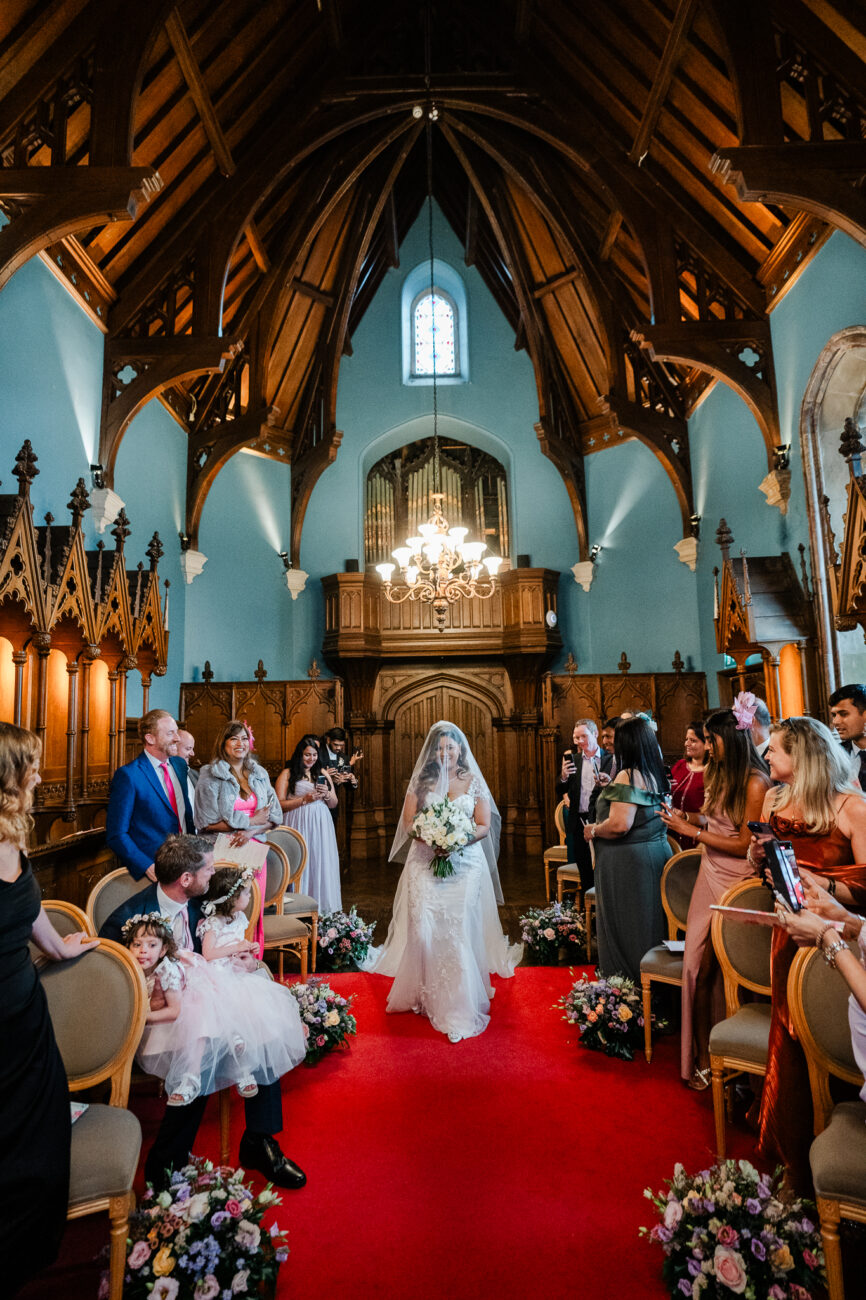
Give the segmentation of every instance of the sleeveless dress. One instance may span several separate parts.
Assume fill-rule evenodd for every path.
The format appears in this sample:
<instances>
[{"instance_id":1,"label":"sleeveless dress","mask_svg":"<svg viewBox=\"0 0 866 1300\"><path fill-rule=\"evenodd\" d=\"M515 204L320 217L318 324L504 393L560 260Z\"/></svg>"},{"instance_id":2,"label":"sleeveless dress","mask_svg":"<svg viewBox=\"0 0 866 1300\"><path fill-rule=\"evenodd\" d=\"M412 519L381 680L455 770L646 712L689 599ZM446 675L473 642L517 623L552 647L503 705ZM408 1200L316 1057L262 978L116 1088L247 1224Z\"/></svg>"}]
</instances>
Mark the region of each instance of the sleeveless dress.
<instances>
[{"instance_id":1,"label":"sleeveless dress","mask_svg":"<svg viewBox=\"0 0 866 1300\"><path fill-rule=\"evenodd\" d=\"M766 1159L782 1159L788 1168L790 1181L798 1195L811 1190L809 1155L812 1133L809 1078L804 1054L794 1035L787 1000L787 981L796 946L784 930L777 928L773 932L771 960L772 1012L767 1070L761 1100L758 1150ZM773 812L769 820L777 837L791 842L797 862L820 877L831 878L846 885L852 892L854 910L866 911L866 864L854 864L851 844L835 824L831 833L821 836L811 834L803 822L785 818Z\"/></svg>"},{"instance_id":2,"label":"sleeveless dress","mask_svg":"<svg viewBox=\"0 0 866 1300\"><path fill-rule=\"evenodd\" d=\"M659 795L631 784L611 783L600 791L596 807L597 823L606 822L613 802L624 802L636 805L634 821L628 832L613 839L598 838L594 839L598 955L598 971L602 976L623 975L640 985L640 960L650 948L662 942L666 929L660 886L662 872L670 853L666 828L658 814L661 803Z\"/></svg>"},{"instance_id":3,"label":"sleeveless dress","mask_svg":"<svg viewBox=\"0 0 866 1300\"><path fill-rule=\"evenodd\" d=\"M705 796L704 785L704 768L695 771L691 769L686 759L679 759L671 768L671 799L673 808L683 813L700 812L703 806ZM668 830L667 834L672 836L684 850L693 846L693 839Z\"/></svg>"},{"instance_id":4,"label":"sleeveless dress","mask_svg":"<svg viewBox=\"0 0 866 1300\"><path fill-rule=\"evenodd\" d=\"M236 799L233 806L235 811L244 813L251 817L256 813L258 806L257 795L253 791L247 798L240 797ZM259 946L258 957L259 961L263 960L264 944L263 907L258 918L254 939ZM263 903L265 897L266 875L266 868L262 867L254 873L254 877L259 887Z\"/></svg>"},{"instance_id":5,"label":"sleeveless dress","mask_svg":"<svg viewBox=\"0 0 866 1300\"><path fill-rule=\"evenodd\" d=\"M469 1038L481 1034L489 1023L490 1000L493 995L490 973L509 979L522 956L522 944L511 945L502 932L489 868L480 842L450 855L455 875L442 879L431 874L432 848L413 839L395 896L393 915L385 945L370 952L363 969L394 978L386 1009L392 1013L412 1011L426 1016L437 1031L455 1038ZM468 791L452 801L472 816L481 786L474 780Z\"/></svg>"},{"instance_id":6,"label":"sleeveless dress","mask_svg":"<svg viewBox=\"0 0 866 1300\"><path fill-rule=\"evenodd\" d=\"M32 928L40 912L40 891L27 858L21 856L21 874L14 882L0 882L0 1127L0 1247L3 1261L3 1294L14 1295L29 1278L55 1260L65 1228L68 1197L71 1132L69 1094L64 1066L57 1047L47 1003L28 949Z\"/></svg>"},{"instance_id":7,"label":"sleeveless dress","mask_svg":"<svg viewBox=\"0 0 866 1300\"><path fill-rule=\"evenodd\" d=\"M301 883L304 892L317 900L322 915L342 910L339 855L334 822L323 799L285 811L284 823L294 828L304 837L308 851L307 863ZM292 795L303 795L316 791L313 782L301 779L295 785Z\"/></svg>"},{"instance_id":8,"label":"sleeveless dress","mask_svg":"<svg viewBox=\"0 0 866 1300\"><path fill-rule=\"evenodd\" d=\"M164 993L172 989L180 993L180 1011L177 1020L146 1025L136 1057L145 1071L165 1080L166 1093L188 1092L193 1081L198 1085L193 1095L206 1095L253 1078L259 1086L273 1083L305 1058L306 1046L297 1001L287 988L273 981L250 983L245 975L216 967L196 953L189 964L163 959L146 981L150 998L158 981Z\"/></svg>"},{"instance_id":9,"label":"sleeveless dress","mask_svg":"<svg viewBox=\"0 0 866 1300\"><path fill-rule=\"evenodd\" d=\"M214 935L216 952L222 947L229 947L244 940L246 936L247 918L243 912L237 912L230 918L219 915L203 918L197 925L197 936L201 942L205 933L210 932ZM210 957L209 966L219 969L227 969L240 974L255 974L269 980L270 976L265 967L261 966L254 970L249 967L240 960L236 953L222 957Z\"/></svg>"}]
</instances>

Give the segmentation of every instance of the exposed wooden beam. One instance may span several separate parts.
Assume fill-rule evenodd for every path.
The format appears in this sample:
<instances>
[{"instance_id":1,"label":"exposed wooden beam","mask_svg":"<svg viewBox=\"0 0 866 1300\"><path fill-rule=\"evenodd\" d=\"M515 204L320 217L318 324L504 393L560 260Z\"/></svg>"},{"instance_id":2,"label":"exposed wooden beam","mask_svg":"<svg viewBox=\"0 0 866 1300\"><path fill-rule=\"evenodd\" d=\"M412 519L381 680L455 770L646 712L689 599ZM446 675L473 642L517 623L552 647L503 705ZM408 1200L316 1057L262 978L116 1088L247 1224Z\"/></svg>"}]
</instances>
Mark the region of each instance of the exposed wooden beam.
<instances>
[{"instance_id":1,"label":"exposed wooden beam","mask_svg":"<svg viewBox=\"0 0 866 1300\"><path fill-rule=\"evenodd\" d=\"M478 226L478 204L474 189L470 183L468 190L464 250L464 261L466 266L473 266L476 260L477 252Z\"/></svg>"},{"instance_id":2,"label":"exposed wooden beam","mask_svg":"<svg viewBox=\"0 0 866 1300\"><path fill-rule=\"evenodd\" d=\"M386 209L383 215L384 219L385 235L386 244L390 266L398 269L400 264L399 253L399 242L396 205L393 186L388 195Z\"/></svg>"},{"instance_id":3,"label":"exposed wooden beam","mask_svg":"<svg viewBox=\"0 0 866 1300\"><path fill-rule=\"evenodd\" d=\"M623 214L618 210L614 210L610 214L599 251L599 258L603 263L610 258L623 221Z\"/></svg>"},{"instance_id":4,"label":"exposed wooden beam","mask_svg":"<svg viewBox=\"0 0 866 1300\"><path fill-rule=\"evenodd\" d=\"M333 294L329 293L310 283L299 278L295 277L290 283L289 288L293 291L298 292L309 298L322 304L328 307L333 307L335 299Z\"/></svg>"},{"instance_id":5,"label":"exposed wooden beam","mask_svg":"<svg viewBox=\"0 0 866 1300\"><path fill-rule=\"evenodd\" d=\"M515 12L515 36L518 42L525 41L529 35L533 13L533 0L517 0Z\"/></svg>"},{"instance_id":6,"label":"exposed wooden beam","mask_svg":"<svg viewBox=\"0 0 866 1300\"><path fill-rule=\"evenodd\" d=\"M577 267L558 274L543 283L532 288L532 296L536 299L540 299L566 285L583 278L583 271Z\"/></svg>"},{"instance_id":7,"label":"exposed wooden beam","mask_svg":"<svg viewBox=\"0 0 866 1300\"><path fill-rule=\"evenodd\" d=\"M631 149L628 154L629 160L639 164L649 149L656 125L678 63L684 49L697 5L697 0L679 0L645 108Z\"/></svg>"},{"instance_id":8,"label":"exposed wooden beam","mask_svg":"<svg viewBox=\"0 0 866 1300\"><path fill-rule=\"evenodd\" d=\"M270 270L271 264L266 250L262 242L255 222L251 221L245 229L244 233L252 255L260 271L265 274Z\"/></svg>"}]
</instances>

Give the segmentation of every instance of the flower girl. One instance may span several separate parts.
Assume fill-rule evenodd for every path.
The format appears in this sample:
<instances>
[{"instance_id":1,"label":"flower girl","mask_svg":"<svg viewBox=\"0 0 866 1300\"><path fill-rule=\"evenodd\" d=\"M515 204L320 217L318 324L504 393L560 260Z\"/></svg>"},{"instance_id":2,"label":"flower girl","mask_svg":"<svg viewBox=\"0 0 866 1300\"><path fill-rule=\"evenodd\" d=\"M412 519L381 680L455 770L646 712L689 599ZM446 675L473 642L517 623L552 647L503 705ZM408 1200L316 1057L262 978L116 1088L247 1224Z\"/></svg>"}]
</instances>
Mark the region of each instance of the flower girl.
<instances>
[{"instance_id":1,"label":"flower girl","mask_svg":"<svg viewBox=\"0 0 866 1300\"><path fill-rule=\"evenodd\" d=\"M248 983L231 970L217 968L195 953L185 952L180 960L169 920L155 912L132 917L123 928L122 938L146 976L150 1007L137 1058L143 1070L165 1080L169 1106L185 1106L197 1097L234 1085L243 1098L254 1096L259 1085L272 1084L305 1058L305 1042L296 1000L283 986L267 984L250 999Z\"/></svg>"},{"instance_id":2,"label":"flower girl","mask_svg":"<svg viewBox=\"0 0 866 1300\"><path fill-rule=\"evenodd\" d=\"M245 938L248 921L246 910L250 902L253 872L226 865L217 869L211 879L207 897L202 909L204 915L197 928L204 958L216 966L239 972L260 973L269 979L267 969L258 962L259 944Z\"/></svg>"}]
</instances>

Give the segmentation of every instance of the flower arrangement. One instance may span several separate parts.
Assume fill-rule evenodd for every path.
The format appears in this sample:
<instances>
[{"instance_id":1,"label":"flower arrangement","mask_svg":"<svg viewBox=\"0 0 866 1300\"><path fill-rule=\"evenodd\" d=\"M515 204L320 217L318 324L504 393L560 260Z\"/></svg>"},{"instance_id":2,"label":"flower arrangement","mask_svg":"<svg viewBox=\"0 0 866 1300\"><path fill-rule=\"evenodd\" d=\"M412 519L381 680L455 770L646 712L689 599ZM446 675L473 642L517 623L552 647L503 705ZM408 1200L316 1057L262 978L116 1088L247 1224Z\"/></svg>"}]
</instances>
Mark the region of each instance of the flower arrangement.
<instances>
[{"instance_id":1,"label":"flower arrangement","mask_svg":"<svg viewBox=\"0 0 866 1300\"><path fill-rule=\"evenodd\" d=\"M306 1065L313 1065L334 1048L348 1045L347 1037L357 1033L356 1020L351 1011L354 995L347 998L336 994L327 983L316 977L311 977L304 983L296 983L288 986L298 1002L306 1043Z\"/></svg>"},{"instance_id":2,"label":"flower arrangement","mask_svg":"<svg viewBox=\"0 0 866 1300\"><path fill-rule=\"evenodd\" d=\"M555 1005L563 1008L565 1019L580 1030L580 1045L631 1061L636 1048L642 1046L644 1025L641 993L630 979L617 975L592 981L584 974ZM667 1023L653 1014L651 1024L658 1029L665 1028Z\"/></svg>"},{"instance_id":3,"label":"flower arrangement","mask_svg":"<svg viewBox=\"0 0 866 1300\"><path fill-rule=\"evenodd\" d=\"M475 828L473 819L447 796L417 813L412 824L412 835L440 853L435 851L430 863L430 868L435 877L446 878L453 875L454 871L449 852L464 848L474 838Z\"/></svg>"},{"instance_id":4,"label":"flower arrangement","mask_svg":"<svg viewBox=\"0 0 866 1300\"><path fill-rule=\"evenodd\" d=\"M320 917L318 935L318 956L317 963L320 969L331 970L353 969L359 966L368 953L376 923L367 924L358 915L353 906L349 913L338 911Z\"/></svg>"},{"instance_id":5,"label":"flower arrangement","mask_svg":"<svg viewBox=\"0 0 866 1300\"><path fill-rule=\"evenodd\" d=\"M557 965L559 947L572 948L584 942L585 926L582 915L570 907L564 907L558 902L544 909L532 908L524 915L520 917L521 937L536 957ZM570 954L566 960L572 961Z\"/></svg>"},{"instance_id":6,"label":"flower arrangement","mask_svg":"<svg viewBox=\"0 0 866 1300\"><path fill-rule=\"evenodd\" d=\"M187 1166L172 1174L170 1186L156 1195L150 1186L129 1222L129 1242L124 1283L124 1300L214 1300L259 1295L262 1282L274 1287L281 1262L289 1255L284 1232L274 1223L268 1232L261 1224L265 1213L281 1202L270 1184L256 1196L244 1179L244 1170L213 1166L211 1162L193 1156ZM100 1294L108 1292L108 1274L104 1275Z\"/></svg>"},{"instance_id":7,"label":"flower arrangement","mask_svg":"<svg viewBox=\"0 0 866 1300\"><path fill-rule=\"evenodd\" d=\"M644 1191L658 1211L662 1222L640 1230L651 1241L660 1243L665 1251L664 1276L672 1296L706 1300L730 1300L731 1295L742 1295L748 1300L807 1300L825 1292L824 1258L812 1203L801 1200L783 1201L781 1167L772 1175L761 1175L749 1162L728 1160L690 1177L680 1163L676 1164L667 1194Z\"/></svg>"}]
</instances>

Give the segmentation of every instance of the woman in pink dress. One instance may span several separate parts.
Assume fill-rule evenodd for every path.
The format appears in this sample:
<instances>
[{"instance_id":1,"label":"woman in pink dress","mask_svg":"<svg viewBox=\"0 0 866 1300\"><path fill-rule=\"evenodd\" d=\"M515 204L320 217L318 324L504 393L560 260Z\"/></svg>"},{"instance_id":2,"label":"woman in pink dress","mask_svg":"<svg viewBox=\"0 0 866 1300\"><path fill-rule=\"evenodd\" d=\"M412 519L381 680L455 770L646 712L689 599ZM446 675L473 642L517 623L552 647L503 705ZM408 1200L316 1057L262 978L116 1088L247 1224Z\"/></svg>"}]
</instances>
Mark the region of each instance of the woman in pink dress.
<instances>
[{"instance_id":1,"label":"woman in pink dress","mask_svg":"<svg viewBox=\"0 0 866 1300\"><path fill-rule=\"evenodd\" d=\"M684 745L684 757L673 764L671 771L671 792L673 808L684 814L701 812L705 795L704 788L705 769L709 759L709 751L704 736L704 730L702 721L695 721L687 727ZM682 848L690 847L690 841L686 837L675 836Z\"/></svg>"},{"instance_id":2,"label":"woman in pink dress","mask_svg":"<svg viewBox=\"0 0 866 1300\"><path fill-rule=\"evenodd\" d=\"M749 730L753 715L741 694L731 710L715 711L703 725L710 756L706 772L704 808L699 812L662 812L662 818L674 833L705 849L687 916L682 993L681 1077L695 1091L709 1086L709 1035L713 1024L724 1017L721 971L710 940L711 904L717 904L728 889L756 872L746 858L752 837L747 822L759 819L763 798L770 784L768 769L755 750Z\"/></svg>"}]
</instances>

